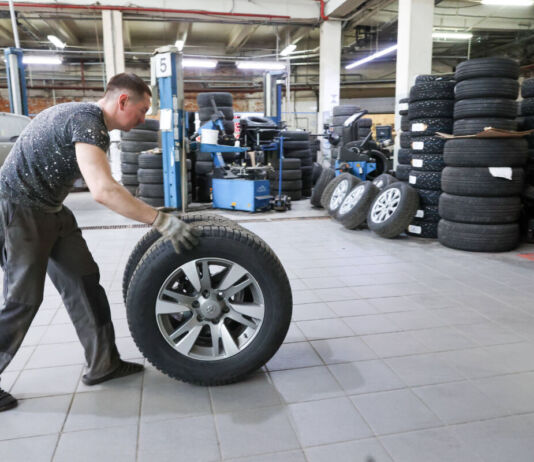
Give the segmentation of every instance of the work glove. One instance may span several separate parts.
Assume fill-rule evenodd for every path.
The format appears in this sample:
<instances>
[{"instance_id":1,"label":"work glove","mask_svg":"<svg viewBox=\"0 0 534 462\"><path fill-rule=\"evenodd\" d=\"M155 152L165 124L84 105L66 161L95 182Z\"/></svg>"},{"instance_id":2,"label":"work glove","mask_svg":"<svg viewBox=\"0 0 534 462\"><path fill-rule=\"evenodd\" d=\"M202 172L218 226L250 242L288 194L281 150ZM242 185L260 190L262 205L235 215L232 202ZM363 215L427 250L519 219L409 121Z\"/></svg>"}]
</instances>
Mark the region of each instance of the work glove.
<instances>
[{"instance_id":1,"label":"work glove","mask_svg":"<svg viewBox=\"0 0 534 462\"><path fill-rule=\"evenodd\" d=\"M176 252L180 254L182 247L188 250L191 249L199 243L200 230L196 229L192 227L175 216L158 210L158 214L152 226L162 235L162 237L170 240Z\"/></svg>"}]
</instances>

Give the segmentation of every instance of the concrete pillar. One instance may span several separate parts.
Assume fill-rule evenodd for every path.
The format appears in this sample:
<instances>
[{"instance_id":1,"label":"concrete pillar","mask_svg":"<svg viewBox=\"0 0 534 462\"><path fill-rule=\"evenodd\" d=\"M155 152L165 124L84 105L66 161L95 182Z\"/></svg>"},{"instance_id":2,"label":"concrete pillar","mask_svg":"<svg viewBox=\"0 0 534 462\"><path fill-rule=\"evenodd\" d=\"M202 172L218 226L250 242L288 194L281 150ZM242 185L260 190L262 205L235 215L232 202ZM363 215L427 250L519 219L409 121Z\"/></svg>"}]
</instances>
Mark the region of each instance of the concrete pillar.
<instances>
[{"instance_id":1,"label":"concrete pillar","mask_svg":"<svg viewBox=\"0 0 534 462\"><path fill-rule=\"evenodd\" d=\"M396 93L395 116L395 127L398 134L400 131L399 100L408 97L410 88L414 83L416 76L420 74L430 74L432 69L432 39L434 4L434 0L399 0L397 65L396 66ZM397 135L396 153L398 149L399 138Z\"/></svg>"},{"instance_id":2,"label":"concrete pillar","mask_svg":"<svg viewBox=\"0 0 534 462\"><path fill-rule=\"evenodd\" d=\"M122 24L122 13L119 11L112 11L106 10L102 12L102 19L104 50L104 57L106 76L106 81L116 74L123 72L125 68L124 59L123 31Z\"/></svg>"},{"instance_id":3,"label":"concrete pillar","mask_svg":"<svg viewBox=\"0 0 534 462\"><path fill-rule=\"evenodd\" d=\"M339 105L340 97L341 47L342 27L341 21L329 20L323 22L320 27L320 75L319 96L318 133L323 133L323 122L327 121L332 112L333 107Z\"/></svg>"}]
</instances>

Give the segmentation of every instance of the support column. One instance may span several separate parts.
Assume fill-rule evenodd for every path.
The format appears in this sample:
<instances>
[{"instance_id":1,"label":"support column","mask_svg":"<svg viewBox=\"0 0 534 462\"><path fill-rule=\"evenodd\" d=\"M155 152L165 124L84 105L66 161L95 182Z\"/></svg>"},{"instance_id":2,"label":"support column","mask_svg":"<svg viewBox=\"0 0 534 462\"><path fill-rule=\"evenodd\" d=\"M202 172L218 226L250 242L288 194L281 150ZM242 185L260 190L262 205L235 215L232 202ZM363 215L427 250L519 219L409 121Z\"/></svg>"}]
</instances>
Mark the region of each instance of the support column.
<instances>
[{"instance_id":1,"label":"support column","mask_svg":"<svg viewBox=\"0 0 534 462\"><path fill-rule=\"evenodd\" d=\"M102 19L104 50L104 56L106 76L106 82L114 75L123 72L125 68L124 59L123 31L122 24L122 13L119 11L112 11L106 10L102 12Z\"/></svg>"},{"instance_id":2,"label":"support column","mask_svg":"<svg viewBox=\"0 0 534 462\"><path fill-rule=\"evenodd\" d=\"M340 21L329 20L323 22L320 27L320 75L319 96L318 133L323 133L323 122L327 120L331 114L333 107L339 105L340 97L341 48L342 26Z\"/></svg>"},{"instance_id":3,"label":"support column","mask_svg":"<svg viewBox=\"0 0 534 462\"><path fill-rule=\"evenodd\" d=\"M434 0L399 0L397 65L396 63L396 82L395 125L396 133L400 132L399 100L408 97L410 88L414 83L416 76L420 74L430 74L432 70L432 39L434 4ZM397 136L395 152L395 164L397 157L400 137Z\"/></svg>"}]
</instances>

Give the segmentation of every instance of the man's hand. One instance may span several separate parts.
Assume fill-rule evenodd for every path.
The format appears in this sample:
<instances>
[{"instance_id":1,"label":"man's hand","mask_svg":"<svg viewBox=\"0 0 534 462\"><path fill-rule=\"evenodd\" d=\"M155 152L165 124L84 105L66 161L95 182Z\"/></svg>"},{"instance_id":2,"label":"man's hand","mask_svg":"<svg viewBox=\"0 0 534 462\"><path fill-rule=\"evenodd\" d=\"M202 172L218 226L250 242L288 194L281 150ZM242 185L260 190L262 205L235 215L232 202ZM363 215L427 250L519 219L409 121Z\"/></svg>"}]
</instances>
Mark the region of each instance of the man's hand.
<instances>
[{"instance_id":1,"label":"man's hand","mask_svg":"<svg viewBox=\"0 0 534 462\"><path fill-rule=\"evenodd\" d=\"M160 232L163 237L169 239L177 253L181 253L181 246L189 250L198 245L199 241L198 236L200 235L200 231L192 227L175 216L158 210L158 214L152 226Z\"/></svg>"}]
</instances>

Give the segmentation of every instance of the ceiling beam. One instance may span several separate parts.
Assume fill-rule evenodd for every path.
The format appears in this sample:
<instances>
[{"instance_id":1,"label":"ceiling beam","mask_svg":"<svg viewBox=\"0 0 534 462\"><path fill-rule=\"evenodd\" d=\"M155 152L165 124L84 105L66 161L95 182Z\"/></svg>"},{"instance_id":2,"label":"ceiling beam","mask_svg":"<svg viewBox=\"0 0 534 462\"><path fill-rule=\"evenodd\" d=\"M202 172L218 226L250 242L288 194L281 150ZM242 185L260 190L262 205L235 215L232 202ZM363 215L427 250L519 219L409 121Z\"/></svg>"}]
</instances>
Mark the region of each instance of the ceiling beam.
<instances>
[{"instance_id":1,"label":"ceiling beam","mask_svg":"<svg viewBox=\"0 0 534 462\"><path fill-rule=\"evenodd\" d=\"M236 25L231 30L228 42L226 46L226 51L231 53L238 51L243 47L259 26L255 25L250 26L248 25Z\"/></svg>"},{"instance_id":2,"label":"ceiling beam","mask_svg":"<svg viewBox=\"0 0 534 462\"><path fill-rule=\"evenodd\" d=\"M14 39L13 34L11 29L4 26L5 25L0 24L0 37L4 38L9 41L14 41Z\"/></svg>"},{"instance_id":3,"label":"ceiling beam","mask_svg":"<svg viewBox=\"0 0 534 462\"><path fill-rule=\"evenodd\" d=\"M329 0L325 8L325 14L328 16L332 16L338 18L344 18L367 1L368 0Z\"/></svg>"},{"instance_id":4,"label":"ceiling beam","mask_svg":"<svg viewBox=\"0 0 534 462\"><path fill-rule=\"evenodd\" d=\"M44 21L50 28L52 34L57 36L59 32L60 37L69 45L79 45L80 42L77 36L73 31L74 27L73 27L66 22L72 23L72 21L58 20L54 20L48 19Z\"/></svg>"}]
</instances>

